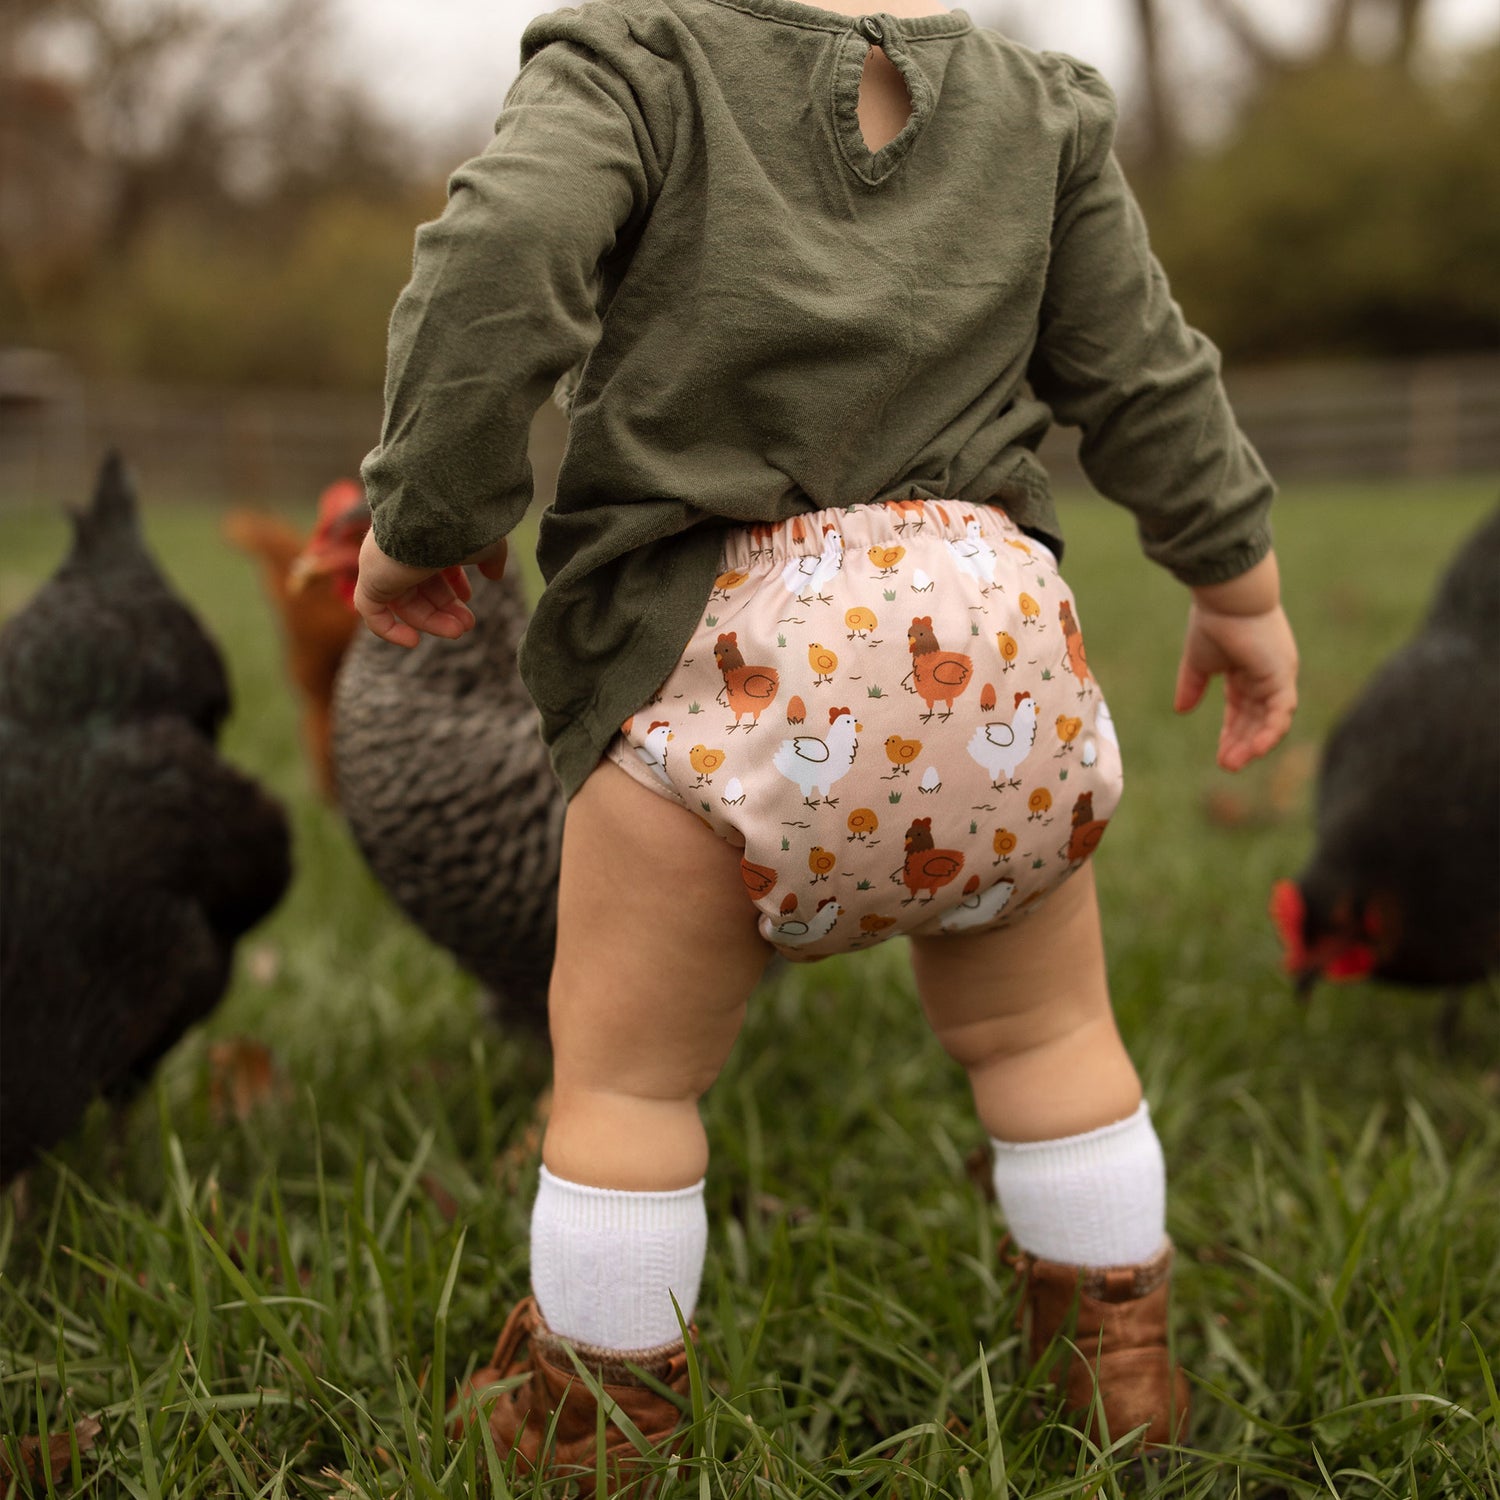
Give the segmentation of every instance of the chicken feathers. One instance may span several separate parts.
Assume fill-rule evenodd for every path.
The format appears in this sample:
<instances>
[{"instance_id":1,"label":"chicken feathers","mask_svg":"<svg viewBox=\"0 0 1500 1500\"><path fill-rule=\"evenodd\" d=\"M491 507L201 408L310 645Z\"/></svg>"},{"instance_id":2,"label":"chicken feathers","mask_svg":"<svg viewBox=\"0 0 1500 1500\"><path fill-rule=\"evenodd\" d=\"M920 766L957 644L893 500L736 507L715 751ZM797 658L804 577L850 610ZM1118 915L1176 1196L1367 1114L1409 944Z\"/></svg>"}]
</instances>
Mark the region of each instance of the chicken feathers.
<instances>
[{"instance_id":1,"label":"chicken feathers","mask_svg":"<svg viewBox=\"0 0 1500 1500\"><path fill-rule=\"evenodd\" d=\"M133 492L117 455L105 462L91 507L74 517L73 548L48 583L0 632L0 800L6 811L0 855L0 1179L6 1179L70 1132L95 1094L124 1095L140 1084L186 1029L209 1013L227 988L234 942L278 903L290 879L289 828L281 806L216 755L215 740L231 702L219 650L162 576L140 536Z\"/></svg>"}]
</instances>

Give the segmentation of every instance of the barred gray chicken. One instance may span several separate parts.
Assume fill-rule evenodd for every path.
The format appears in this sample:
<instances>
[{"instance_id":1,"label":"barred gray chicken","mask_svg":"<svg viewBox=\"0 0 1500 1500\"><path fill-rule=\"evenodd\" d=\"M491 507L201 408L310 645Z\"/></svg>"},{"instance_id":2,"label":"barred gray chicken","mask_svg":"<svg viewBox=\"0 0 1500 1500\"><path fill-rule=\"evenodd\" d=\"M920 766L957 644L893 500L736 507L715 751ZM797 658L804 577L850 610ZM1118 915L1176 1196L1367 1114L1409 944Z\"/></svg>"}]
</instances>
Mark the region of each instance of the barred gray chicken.
<instances>
[{"instance_id":1,"label":"barred gray chicken","mask_svg":"<svg viewBox=\"0 0 1500 1500\"><path fill-rule=\"evenodd\" d=\"M51 579L0 632L0 1163L2 1181L69 1133L94 1095L128 1096L188 1027L208 1014L226 989L235 941L276 906L290 881L289 827L281 806L217 756L214 746L231 701L219 650L160 574L140 534L133 494L119 459L106 460L91 507L74 517L73 548Z\"/></svg>"},{"instance_id":2,"label":"barred gray chicken","mask_svg":"<svg viewBox=\"0 0 1500 1500\"><path fill-rule=\"evenodd\" d=\"M513 572L500 581L474 579L475 628L457 642L426 637L408 652L360 629L344 657L333 693L333 756L338 802L372 871L398 907L433 941L450 951L496 998L501 1016L543 1033L555 934L564 801L539 734L538 716L516 669L516 652L529 612ZM361 508L324 519L303 557L302 573L346 574L349 581L369 515Z\"/></svg>"}]
</instances>

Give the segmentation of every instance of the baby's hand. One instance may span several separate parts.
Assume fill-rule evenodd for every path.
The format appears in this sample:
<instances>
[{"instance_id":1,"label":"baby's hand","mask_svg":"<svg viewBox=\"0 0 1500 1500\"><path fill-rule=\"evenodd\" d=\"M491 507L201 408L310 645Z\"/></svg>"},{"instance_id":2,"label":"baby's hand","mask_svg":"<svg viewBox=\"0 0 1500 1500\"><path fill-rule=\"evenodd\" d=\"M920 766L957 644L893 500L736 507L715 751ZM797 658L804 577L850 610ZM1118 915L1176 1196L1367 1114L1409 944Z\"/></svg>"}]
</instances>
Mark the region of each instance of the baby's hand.
<instances>
[{"instance_id":1,"label":"baby's hand","mask_svg":"<svg viewBox=\"0 0 1500 1500\"><path fill-rule=\"evenodd\" d=\"M439 570L412 567L393 560L381 551L371 530L363 541L353 605L374 634L406 648L417 646L421 632L454 640L474 627L475 620L466 603L473 591L461 564ZM503 539L466 561L477 563L485 576L496 581L503 575L507 546Z\"/></svg>"},{"instance_id":2,"label":"baby's hand","mask_svg":"<svg viewBox=\"0 0 1500 1500\"><path fill-rule=\"evenodd\" d=\"M1290 624L1281 606L1274 557L1268 557L1248 573L1230 583L1195 590L1173 705L1178 712L1191 711L1201 701L1211 676L1223 674L1225 684L1225 708L1217 755L1218 765L1233 772L1273 749L1288 731L1297 705L1297 650Z\"/></svg>"}]
</instances>

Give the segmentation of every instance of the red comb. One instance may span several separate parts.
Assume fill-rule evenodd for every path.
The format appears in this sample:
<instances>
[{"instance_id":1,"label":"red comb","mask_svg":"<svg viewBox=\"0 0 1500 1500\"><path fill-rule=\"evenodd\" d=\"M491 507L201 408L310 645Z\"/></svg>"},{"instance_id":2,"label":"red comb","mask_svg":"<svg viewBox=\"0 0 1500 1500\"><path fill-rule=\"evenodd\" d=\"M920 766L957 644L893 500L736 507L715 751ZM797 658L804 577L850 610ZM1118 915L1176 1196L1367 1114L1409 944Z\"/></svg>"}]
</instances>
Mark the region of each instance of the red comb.
<instances>
[{"instance_id":1,"label":"red comb","mask_svg":"<svg viewBox=\"0 0 1500 1500\"><path fill-rule=\"evenodd\" d=\"M1284 968L1291 973L1300 973L1307 967L1308 957L1306 949L1304 928L1306 909L1301 891L1293 881L1284 879L1275 883L1271 894L1269 913L1285 949Z\"/></svg>"},{"instance_id":2,"label":"red comb","mask_svg":"<svg viewBox=\"0 0 1500 1500\"><path fill-rule=\"evenodd\" d=\"M345 478L336 481L323 490L318 499L317 514L319 524L331 522L346 511L363 502L365 497L362 486L358 481Z\"/></svg>"}]
</instances>

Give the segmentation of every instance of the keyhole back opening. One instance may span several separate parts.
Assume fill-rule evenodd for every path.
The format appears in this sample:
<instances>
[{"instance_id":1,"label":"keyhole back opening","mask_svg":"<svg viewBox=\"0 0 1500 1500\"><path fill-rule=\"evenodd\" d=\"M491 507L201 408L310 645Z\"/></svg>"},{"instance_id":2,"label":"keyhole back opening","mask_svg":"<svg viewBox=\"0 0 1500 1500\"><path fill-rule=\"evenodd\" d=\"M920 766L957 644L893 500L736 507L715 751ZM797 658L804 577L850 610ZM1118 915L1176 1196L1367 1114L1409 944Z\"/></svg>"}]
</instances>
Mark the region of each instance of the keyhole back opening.
<instances>
[{"instance_id":1,"label":"keyhole back opening","mask_svg":"<svg viewBox=\"0 0 1500 1500\"><path fill-rule=\"evenodd\" d=\"M857 117L860 133L869 152L874 154L894 140L910 120L913 110L913 102L907 85L901 74L880 47L871 45L865 57L857 104Z\"/></svg>"}]
</instances>

